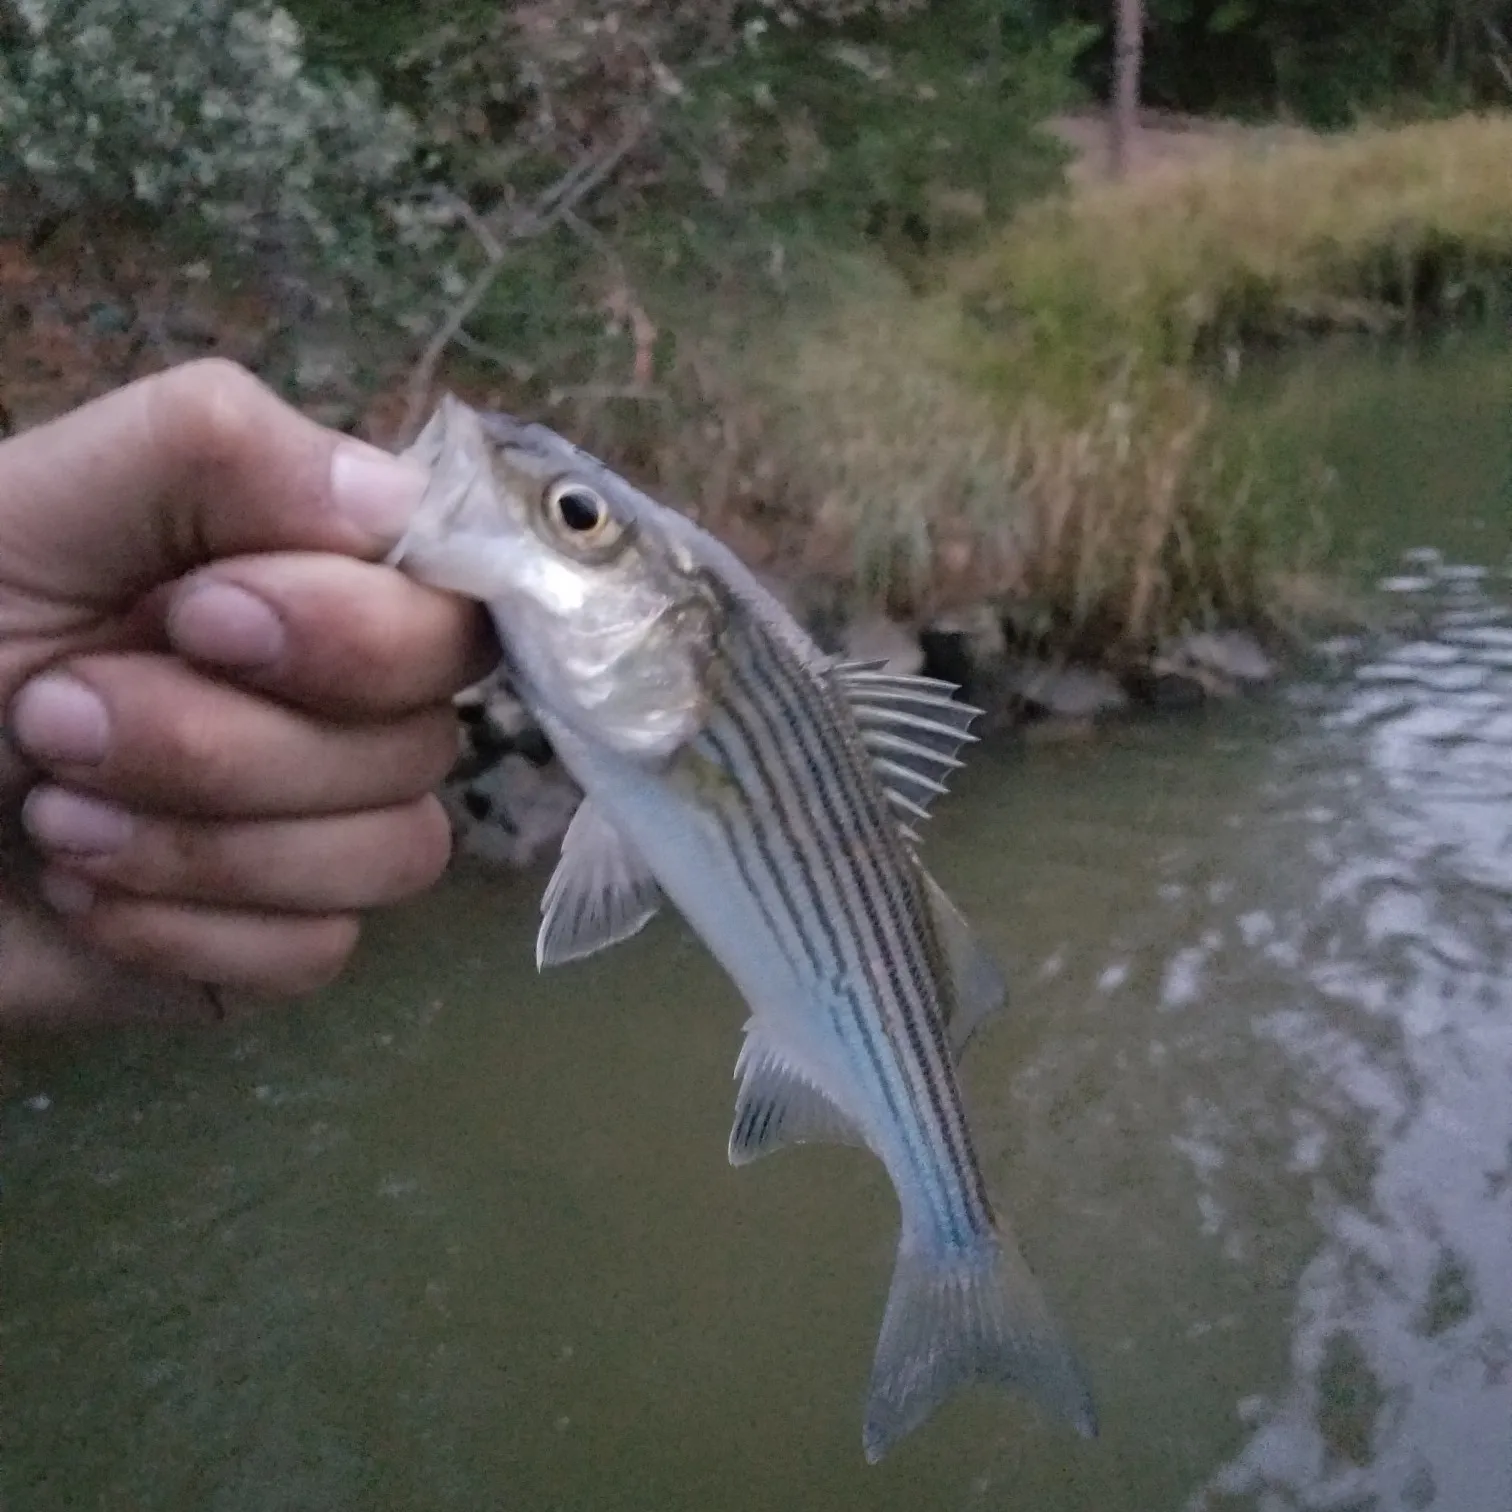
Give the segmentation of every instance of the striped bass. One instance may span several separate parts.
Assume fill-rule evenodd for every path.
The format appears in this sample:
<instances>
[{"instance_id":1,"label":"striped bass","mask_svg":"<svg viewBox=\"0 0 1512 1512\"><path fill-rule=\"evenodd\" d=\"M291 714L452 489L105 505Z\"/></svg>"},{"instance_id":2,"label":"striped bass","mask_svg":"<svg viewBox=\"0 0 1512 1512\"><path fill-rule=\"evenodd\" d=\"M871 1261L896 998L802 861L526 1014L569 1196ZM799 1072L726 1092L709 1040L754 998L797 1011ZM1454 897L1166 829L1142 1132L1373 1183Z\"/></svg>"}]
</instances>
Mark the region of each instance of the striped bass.
<instances>
[{"instance_id":1,"label":"striped bass","mask_svg":"<svg viewBox=\"0 0 1512 1512\"><path fill-rule=\"evenodd\" d=\"M821 1141L865 1145L882 1161L898 1193L902 1233L870 1382L862 1446L873 1463L961 1385L976 1380L1023 1387L1090 1436L1096 1429L1089 1389L1029 1270L990 1201L962 1103L955 1058L968 1035L1003 1000L1003 979L917 858L917 831L977 712L952 698L951 685L830 658L724 546L546 428L479 412L447 398L409 453L430 468L430 487L392 561L421 581L482 600L492 616L514 686L585 793L542 902L538 966L585 956L634 934L670 899L735 982L748 1007L729 1157L737 1166L790 1143Z\"/></svg>"}]
</instances>

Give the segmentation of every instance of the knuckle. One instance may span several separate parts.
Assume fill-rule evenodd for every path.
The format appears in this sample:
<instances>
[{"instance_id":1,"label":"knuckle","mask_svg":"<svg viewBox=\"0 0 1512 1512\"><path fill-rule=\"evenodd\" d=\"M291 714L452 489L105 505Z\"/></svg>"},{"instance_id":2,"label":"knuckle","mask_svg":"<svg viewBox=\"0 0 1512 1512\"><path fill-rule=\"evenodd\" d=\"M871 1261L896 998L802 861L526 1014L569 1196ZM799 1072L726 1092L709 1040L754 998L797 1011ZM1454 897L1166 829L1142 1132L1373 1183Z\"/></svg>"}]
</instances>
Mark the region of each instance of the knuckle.
<instances>
[{"instance_id":1,"label":"knuckle","mask_svg":"<svg viewBox=\"0 0 1512 1512\"><path fill-rule=\"evenodd\" d=\"M207 804L222 804L233 798L238 784L239 754L223 722L206 716L203 711L182 707L170 712L165 711L157 726L155 762L160 772L171 774L176 788L194 791Z\"/></svg>"},{"instance_id":2,"label":"knuckle","mask_svg":"<svg viewBox=\"0 0 1512 1512\"><path fill-rule=\"evenodd\" d=\"M162 929L160 916L156 908L128 897L103 897L79 927L98 945L119 961L152 972L172 975L190 973L182 944L173 934Z\"/></svg>"},{"instance_id":3,"label":"knuckle","mask_svg":"<svg viewBox=\"0 0 1512 1512\"><path fill-rule=\"evenodd\" d=\"M406 634L402 615L392 613L393 605L372 603L371 596L348 593L333 599L317 623L304 627L312 668L323 691L333 699L357 708L382 708L405 691L414 650Z\"/></svg>"},{"instance_id":4,"label":"knuckle","mask_svg":"<svg viewBox=\"0 0 1512 1512\"><path fill-rule=\"evenodd\" d=\"M407 896L430 888L444 873L451 859L453 840L451 824L440 801L429 795L413 809L409 824L411 832L407 844L402 845L395 890L399 896Z\"/></svg>"},{"instance_id":5,"label":"knuckle","mask_svg":"<svg viewBox=\"0 0 1512 1512\"><path fill-rule=\"evenodd\" d=\"M461 733L453 710L447 705L408 716L371 729L364 764L370 783L370 793L384 803L395 804L415 801L433 791L451 771L461 751Z\"/></svg>"},{"instance_id":6,"label":"knuckle","mask_svg":"<svg viewBox=\"0 0 1512 1512\"><path fill-rule=\"evenodd\" d=\"M222 357L209 357L183 364L162 375L155 398L168 433L175 436L185 460L210 467L243 461L251 455L272 393L244 367Z\"/></svg>"},{"instance_id":7,"label":"knuckle","mask_svg":"<svg viewBox=\"0 0 1512 1512\"><path fill-rule=\"evenodd\" d=\"M239 855L234 838L221 826L213 824L170 824L163 825L157 870L163 882L184 888L193 896L204 898L234 898L246 892L246 868Z\"/></svg>"},{"instance_id":8,"label":"knuckle","mask_svg":"<svg viewBox=\"0 0 1512 1512\"><path fill-rule=\"evenodd\" d=\"M349 915L332 915L313 920L299 921L298 930L302 937L294 947L285 952L274 968L267 986L272 990L291 996L300 996L317 991L331 984L341 973L356 947L360 934L360 923L356 917Z\"/></svg>"},{"instance_id":9,"label":"knuckle","mask_svg":"<svg viewBox=\"0 0 1512 1512\"><path fill-rule=\"evenodd\" d=\"M452 770L463 751L463 734L453 707L448 704L420 717L423 721L417 734L419 775L423 792L428 792L437 787Z\"/></svg>"}]
</instances>

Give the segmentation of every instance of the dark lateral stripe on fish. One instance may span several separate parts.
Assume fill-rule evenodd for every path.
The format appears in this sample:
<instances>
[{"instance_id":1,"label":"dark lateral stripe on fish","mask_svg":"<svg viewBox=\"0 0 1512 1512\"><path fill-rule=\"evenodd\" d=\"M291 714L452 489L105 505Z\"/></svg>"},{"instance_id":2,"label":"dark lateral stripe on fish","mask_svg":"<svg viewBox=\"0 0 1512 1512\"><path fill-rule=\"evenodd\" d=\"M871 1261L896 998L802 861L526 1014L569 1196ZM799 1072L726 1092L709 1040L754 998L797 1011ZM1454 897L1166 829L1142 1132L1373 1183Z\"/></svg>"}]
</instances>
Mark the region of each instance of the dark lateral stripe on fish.
<instances>
[{"instance_id":1,"label":"dark lateral stripe on fish","mask_svg":"<svg viewBox=\"0 0 1512 1512\"><path fill-rule=\"evenodd\" d=\"M859 880L857 886L875 930L887 926L898 954L891 958L907 964L913 995L911 1001L898 982L893 1004L899 1009L898 1020L908 1041L924 1080L926 1096L939 1122L963 1207L964 1227L979 1235L992 1227L991 1207L966 1128L959 1090L940 1021L938 993L950 990L928 906L913 863L890 828L885 808L872 812L850 800L872 780L865 753L848 743L843 728L827 717L822 706L799 724L800 730L817 737L829 762L823 770L845 772L850 781L837 784L836 791L869 832L858 852L847 852L853 869L870 873L872 890ZM888 913L885 922L874 918L871 905L878 900ZM813 689L810 697L823 699L822 690Z\"/></svg>"},{"instance_id":2,"label":"dark lateral stripe on fish","mask_svg":"<svg viewBox=\"0 0 1512 1512\"><path fill-rule=\"evenodd\" d=\"M927 1006L939 984L932 960L919 961L918 943L929 944L920 923L926 918L924 898L915 886L909 862L888 823L885 803L868 805L861 799L872 783L868 755L847 742L834 722L834 711L825 696L828 690L814 684L803 667L796 675L779 661L780 682L773 680L758 660L752 670L761 678L805 753L818 797L825 802L835 844L826 853L843 864L876 935L885 922L891 929L892 960L907 964L910 984L914 987L926 1027L935 1021ZM842 824L826 800L836 799L850 825ZM878 917L874 905L879 898L887 904L887 920ZM903 886L908 896L898 898L897 887ZM881 853L893 864L882 865Z\"/></svg>"},{"instance_id":3,"label":"dark lateral stripe on fish","mask_svg":"<svg viewBox=\"0 0 1512 1512\"><path fill-rule=\"evenodd\" d=\"M846 744L824 699L825 690L811 682L806 668L783 665L780 654L764 664L759 656L751 658L753 673L776 702L779 729L788 729L805 756L813 794L829 824L829 844L821 847L829 872L846 904L859 904L869 930L861 931L853 908L846 907L854 938L863 947L858 965L870 983L879 1009L879 1025L890 1038L900 1024L913 1057L899 1054L895 1041L893 1060L903 1077L918 1129L933 1147L918 1088L910 1072L923 1075L923 1096L944 1133L944 1151L955 1176L955 1183L941 1183L941 1194L953 1212L949 1227L957 1244L965 1241L962 1231L979 1232L990 1222L980 1176L953 1114L960 1102L942 1094L938 1078L951 1076L929 995L940 979L920 960L922 895L898 899L894 883L906 887L913 878L895 837L868 811L863 796L869 789L864 755ZM906 968L911 998L903 982L890 974L884 983L873 968L881 960ZM970 1196L978 1196L981 1213L970 1212ZM810 804L803 812L811 821L819 817ZM886 910L886 920L878 916L878 903Z\"/></svg>"},{"instance_id":4,"label":"dark lateral stripe on fish","mask_svg":"<svg viewBox=\"0 0 1512 1512\"><path fill-rule=\"evenodd\" d=\"M925 1077L928 1096L940 1122L967 1211L967 1225L977 1233L991 1231L991 1207L965 1124L960 1093L941 1020L939 993L953 990L916 865L895 833L884 801L869 807L850 805L866 822L876 846L867 844L851 863L869 869L877 889L868 897L879 898L888 910L894 941L900 945L902 960L908 962L915 994L912 1013L904 1012L900 1019ZM818 737L831 761L826 770L847 771L854 785L839 784L841 795L858 794L875 784L868 757L859 740L848 740L844 726L825 716L824 695L830 690L803 684L810 699L821 704L799 728ZM977 1210L968 1208L974 1196Z\"/></svg>"},{"instance_id":5,"label":"dark lateral stripe on fish","mask_svg":"<svg viewBox=\"0 0 1512 1512\"><path fill-rule=\"evenodd\" d=\"M737 827L726 814L720 814L720 823L744 881L778 939L783 935L761 898L742 836L748 833L760 853L762 870L768 874L793 916L792 921L814 963L815 981L826 982L843 974L848 958L834 926L832 910L819 891L808 846L811 838L800 805L798 826L793 824L793 805L782 802L782 790L774 779L773 769L738 709L725 702L719 711L728 730L722 735L709 728L704 737L716 758L731 772L764 795L807 894L808 912L796 908L778 863L755 815L745 810L745 823ZM906 1120L870 1027L847 995L887 1110L903 1138L920 1187L942 1227L950 1226L949 1213L938 1212L941 1195L929 1181L929 1159L912 1132L927 1140L922 1125ZM802 925L805 918L816 919L828 938L829 956L817 958ZM780 742L765 753L780 760ZM737 752L727 742L732 738L740 746ZM791 782L791 772L784 767L783 776ZM835 1024L844 1042L843 1025Z\"/></svg>"},{"instance_id":6,"label":"dark lateral stripe on fish","mask_svg":"<svg viewBox=\"0 0 1512 1512\"><path fill-rule=\"evenodd\" d=\"M770 837L749 814L745 824L738 826L724 804L717 804L716 809L718 819L748 889L776 938L794 937L814 974L822 977L826 958L822 948L805 929L806 916L792 893L786 873L771 848ZM706 729L704 737L716 762L735 777L740 788L745 789L741 757L712 729ZM772 785L758 753L736 720L726 715L744 749L744 763L750 767L751 785L767 791ZM787 927L772 915L742 841L747 835L755 848L760 873L767 877L778 899ZM830 936L831 960L838 945L828 921L819 915L821 925ZM791 837L784 833L783 838L791 845Z\"/></svg>"},{"instance_id":7,"label":"dark lateral stripe on fish","mask_svg":"<svg viewBox=\"0 0 1512 1512\"><path fill-rule=\"evenodd\" d=\"M846 938L859 943L855 921L832 872L825 863L822 839L813 835L812 810L803 802L801 781L788 759L780 725L771 724L769 712L747 697L719 700L720 723L726 727L724 739L710 726L704 737L743 788L748 784L764 798L811 905L807 912L795 911L794 927L802 933L805 918L816 920L826 937L829 952L816 967L816 981L831 982L867 967L846 949ZM931 1181L929 1135L909 1090L903 1066L891 1078L875 1036L853 994L845 994L881 1096L905 1146L918 1183L942 1230L955 1228L948 1189L939 1180ZM761 851L764 864L789 907L793 906L781 871L754 812L745 808L746 823ZM756 887L741 857L742 846L726 822L725 831L748 887ZM818 880L827 877L834 895L833 905L822 894ZM847 938L835 929L835 916L844 917L852 932ZM910 1102L911 1120L896 1099L899 1091ZM738 751L729 748L730 738L740 746ZM843 1024L835 1027L844 1043Z\"/></svg>"},{"instance_id":8,"label":"dark lateral stripe on fish","mask_svg":"<svg viewBox=\"0 0 1512 1512\"><path fill-rule=\"evenodd\" d=\"M866 755L844 741L843 732L833 726L834 710L821 700L829 690L813 684L807 668L784 665L783 648L767 643L752 647L748 662L736 657L731 668L770 724L775 706L778 729L789 737L776 743L793 781L815 801L798 807L798 823L823 821L829 844L821 847L822 863L843 905L861 955L854 963L870 983L878 1006L880 1026L889 1037L900 1028L913 1054L909 1056L895 1043L892 1058L903 1078L919 1131L932 1147L938 1142L954 1175L954 1184L935 1177L948 1208L960 1208L946 1227L959 1245L967 1235L991 1231L991 1216L983 1181L960 1120L960 1101L953 1074L929 994L934 984L928 946L935 945L921 911L927 906L898 841L869 810L864 797L875 780L862 767ZM884 960L904 969L906 980L878 981L874 967ZM801 749L806 770L799 775L790 763L794 745ZM932 1111L939 1136L930 1135L925 1105ZM761 685L754 689L743 674L748 672ZM898 883L912 896L898 897ZM855 904L867 922L863 929Z\"/></svg>"}]
</instances>

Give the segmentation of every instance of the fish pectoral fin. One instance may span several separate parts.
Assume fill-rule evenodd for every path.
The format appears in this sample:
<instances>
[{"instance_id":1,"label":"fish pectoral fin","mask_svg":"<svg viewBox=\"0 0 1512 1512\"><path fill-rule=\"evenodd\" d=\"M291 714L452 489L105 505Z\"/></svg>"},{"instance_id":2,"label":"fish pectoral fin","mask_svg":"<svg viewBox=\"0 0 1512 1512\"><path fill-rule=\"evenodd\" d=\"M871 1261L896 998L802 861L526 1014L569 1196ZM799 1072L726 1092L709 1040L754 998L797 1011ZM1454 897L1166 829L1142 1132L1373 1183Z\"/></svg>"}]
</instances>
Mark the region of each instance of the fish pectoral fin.
<instances>
[{"instance_id":1,"label":"fish pectoral fin","mask_svg":"<svg viewBox=\"0 0 1512 1512\"><path fill-rule=\"evenodd\" d=\"M575 813L563 840L560 859L541 900L542 920L537 941L537 967L585 957L629 937L639 931L659 909L663 895L655 879L638 854L603 815L590 798L585 798Z\"/></svg>"},{"instance_id":2,"label":"fish pectoral fin","mask_svg":"<svg viewBox=\"0 0 1512 1512\"><path fill-rule=\"evenodd\" d=\"M734 1166L744 1165L787 1145L801 1143L866 1144L863 1135L852 1119L797 1071L750 1026L735 1070L741 1081L729 1143L729 1161Z\"/></svg>"},{"instance_id":3,"label":"fish pectoral fin","mask_svg":"<svg viewBox=\"0 0 1512 1512\"><path fill-rule=\"evenodd\" d=\"M953 1008L945 1027L957 1062L977 1030L1005 1004L1007 993L1006 980L1000 967L980 944L967 921L936 881L925 871L922 876L954 986Z\"/></svg>"},{"instance_id":4,"label":"fish pectoral fin","mask_svg":"<svg viewBox=\"0 0 1512 1512\"><path fill-rule=\"evenodd\" d=\"M875 1464L903 1437L921 1425L958 1387L976 1381L1025 1390L1053 1413L1068 1420L1085 1438L1097 1435L1096 1412L1085 1375L1028 1266L1007 1234L999 1230L968 1251L946 1251L904 1230L873 1367L863 1437L865 1458Z\"/></svg>"}]
</instances>

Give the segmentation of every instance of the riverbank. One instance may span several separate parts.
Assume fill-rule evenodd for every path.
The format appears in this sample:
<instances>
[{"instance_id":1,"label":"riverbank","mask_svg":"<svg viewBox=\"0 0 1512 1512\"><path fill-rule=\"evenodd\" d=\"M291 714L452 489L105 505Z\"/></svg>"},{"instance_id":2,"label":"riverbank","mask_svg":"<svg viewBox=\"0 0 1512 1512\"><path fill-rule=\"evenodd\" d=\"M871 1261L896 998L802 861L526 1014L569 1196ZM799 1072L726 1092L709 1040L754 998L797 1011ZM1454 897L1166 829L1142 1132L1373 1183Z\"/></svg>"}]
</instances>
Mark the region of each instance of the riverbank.
<instances>
[{"instance_id":1,"label":"riverbank","mask_svg":"<svg viewBox=\"0 0 1512 1512\"><path fill-rule=\"evenodd\" d=\"M1028 208L956 273L954 286L982 327L980 358L998 383L1022 387L1024 373L1074 395L1132 360L1154 367L1230 375L1249 355L1336 333L1379 335L1436 329L1450 322L1506 318L1512 306L1512 114L1477 114L1392 128L1368 127L1329 136L1267 129L1196 133L1187 154L1154 153L1141 172L1120 183L1089 181Z\"/></svg>"},{"instance_id":2,"label":"riverbank","mask_svg":"<svg viewBox=\"0 0 1512 1512\"><path fill-rule=\"evenodd\" d=\"M1185 707L1266 682L1317 608L1338 602L1303 468L1276 473L1234 419L1223 393L1240 360L1204 361L1226 331L1242 357L1278 327L1199 314L1240 309L1226 289L1266 287L1291 340L1349 324L1340 279L1379 268L1382 245L1408 249L1421 276L1374 294L1438 291L1412 305L1413 318L1449 319L1491 308L1512 263L1512 178L1491 171L1512 158L1512 126L1494 116L1338 137L1209 123L1153 124L1138 139L1133 178L1112 185L1099 172L1100 122L1062 118L1052 128L1079 151L1066 193L1028 208L986 248L936 265L922 295L877 261L838 266L828 306L686 349L658 378L599 402L566 401L542 415L719 533L781 592L824 645L838 653L876 655L961 682L997 732L1043 721L1072 733L1132 707ZM252 286L227 287L202 264L176 265L129 226L65 224L39 245L0 241L0 353L5 423L23 427L143 372L213 351L246 363L322 421L392 444L400 427L413 353L372 333L299 322ZM492 817L510 859L527 859L559 833L572 797L507 698L473 712L474 769L454 791L459 820ZM480 406L521 408L519 383L484 360L451 353L438 380ZM1308 278L1335 291L1332 323L1300 320ZM1407 314L1353 325L1376 333L1409 325Z\"/></svg>"}]
</instances>

